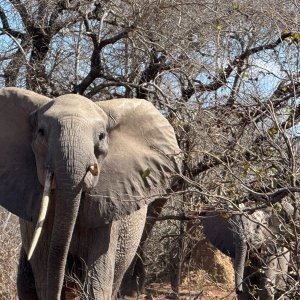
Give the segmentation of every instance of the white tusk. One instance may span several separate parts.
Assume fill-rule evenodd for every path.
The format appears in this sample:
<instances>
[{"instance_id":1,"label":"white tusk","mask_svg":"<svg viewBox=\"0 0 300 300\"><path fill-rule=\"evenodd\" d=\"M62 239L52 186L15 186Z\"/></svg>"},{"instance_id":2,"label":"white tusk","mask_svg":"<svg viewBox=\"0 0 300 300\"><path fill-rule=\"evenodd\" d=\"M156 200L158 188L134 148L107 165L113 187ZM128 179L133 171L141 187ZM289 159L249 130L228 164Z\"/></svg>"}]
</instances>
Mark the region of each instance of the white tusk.
<instances>
[{"instance_id":1,"label":"white tusk","mask_svg":"<svg viewBox=\"0 0 300 300\"><path fill-rule=\"evenodd\" d=\"M94 164L89 167L89 171L91 172L93 176L97 176L99 175L99 171L98 164L96 163Z\"/></svg>"},{"instance_id":2,"label":"white tusk","mask_svg":"<svg viewBox=\"0 0 300 300\"><path fill-rule=\"evenodd\" d=\"M34 251L40 236L42 229L43 224L46 216L48 206L51 187L52 177L53 179L53 173L48 170L47 169L46 176L41 204L41 206L40 210L33 237L28 255L28 260L30 260Z\"/></svg>"}]
</instances>

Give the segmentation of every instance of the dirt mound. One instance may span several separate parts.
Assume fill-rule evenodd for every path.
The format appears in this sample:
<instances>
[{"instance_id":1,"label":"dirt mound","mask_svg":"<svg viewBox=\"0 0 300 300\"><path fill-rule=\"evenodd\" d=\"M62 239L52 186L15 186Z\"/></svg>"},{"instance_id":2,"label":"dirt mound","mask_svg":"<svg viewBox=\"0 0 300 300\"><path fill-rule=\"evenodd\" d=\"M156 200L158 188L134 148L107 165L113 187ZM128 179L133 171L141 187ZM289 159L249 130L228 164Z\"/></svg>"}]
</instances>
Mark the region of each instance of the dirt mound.
<instances>
[{"instance_id":1,"label":"dirt mound","mask_svg":"<svg viewBox=\"0 0 300 300\"><path fill-rule=\"evenodd\" d=\"M207 240L204 240L198 244L200 245L194 249L192 254L193 264L199 268L207 272L209 276L214 282L227 284L232 286L234 283L234 272L231 260L230 258L211 245Z\"/></svg>"}]
</instances>

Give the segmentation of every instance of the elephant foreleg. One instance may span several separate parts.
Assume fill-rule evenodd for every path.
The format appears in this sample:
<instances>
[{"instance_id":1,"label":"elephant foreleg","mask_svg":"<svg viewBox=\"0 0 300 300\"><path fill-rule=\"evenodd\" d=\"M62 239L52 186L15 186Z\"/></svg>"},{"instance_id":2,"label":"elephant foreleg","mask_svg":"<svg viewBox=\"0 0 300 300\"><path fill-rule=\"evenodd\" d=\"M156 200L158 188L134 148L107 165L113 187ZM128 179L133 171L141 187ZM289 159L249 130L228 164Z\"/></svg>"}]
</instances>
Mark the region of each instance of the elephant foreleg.
<instances>
[{"instance_id":1,"label":"elephant foreleg","mask_svg":"<svg viewBox=\"0 0 300 300\"><path fill-rule=\"evenodd\" d=\"M284 247L282 253L278 253L274 255L267 257L266 262L266 269L264 275L262 279L260 297L262 299L275 299L279 298L281 294L284 290L286 286L287 274L290 255Z\"/></svg>"},{"instance_id":2,"label":"elephant foreleg","mask_svg":"<svg viewBox=\"0 0 300 300\"><path fill-rule=\"evenodd\" d=\"M111 300L116 298L123 276L133 259L140 241L146 218L147 206L121 219L108 224L92 228L85 226L85 220L78 219L74 232L68 259L68 274L72 277L75 275L81 285L76 287L82 299L107 300Z\"/></svg>"},{"instance_id":3,"label":"elephant foreleg","mask_svg":"<svg viewBox=\"0 0 300 300\"><path fill-rule=\"evenodd\" d=\"M148 206L147 217L151 218L147 219L145 225L141 239L137 252L131 264L123 278L119 293L123 296L127 296L134 297L138 294L143 292L146 276L145 277L144 254L144 246L148 238L149 237L156 222L155 218L160 215L164 206L167 201L167 198L158 198Z\"/></svg>"},{"instance_id":4,"label":"elephant foreleg","mask_svg":"<svg viewBox=\"0 0 300 300\"><path fill-rule=\"evenodd\" d=\"M120 222L119 236L118 241L116 255L116 261L114 278L113 295L112 299L116 298L118 292L123 278L125 273L133 260L140 242L142 234L144 229L146 219L147 209L147 205L139 210L124 218Z\"/></svg>"},{"instance_id":5,"label":"elephant foreleg","mask_svg":"<svg viewBox=\"0 0 300 300\"><path fill-rule=\"evenodd\" d=\"M277 273L277 263L278 261L275 255L270 255L270 256L266 258L266 262L265 271L261 276L260 288L259 295L259 299L274 299L275 289L275 284Z\"/></svg>"},{"instance_id":6,"label":"elephant foreleg","mask_svg":"<svg viewBox=\"0 0 300 300\"><path fill-rule=\"evenodd\" d=\"M117 235L118 225L115 221L110 224L91 229L80 227L81 232L80 239L75 238L74 240L78 240L79 244L74 243L73 248L76 244L76 248L71 249L72 255L81 261L81 266L77 265L74 270L76 277L80 279L80 286L79 293L83 293L83 299L106 300L111 300L115 261L115 254L117 242Z\"/></svg>"},{"instance_id":7,"label":"elephant foreleg","mask_svg":"<svg viewBox=\"0 0 300 300\"><path fill-rule=\"evenodd\" d=\"M20 300L38 300L38 298L36 292L34 276L32 270L31 266L27 259L27 256L22 246L20 253L19 263L18 268L17 282L18 296Z\"/></svg>"}]
</instances>

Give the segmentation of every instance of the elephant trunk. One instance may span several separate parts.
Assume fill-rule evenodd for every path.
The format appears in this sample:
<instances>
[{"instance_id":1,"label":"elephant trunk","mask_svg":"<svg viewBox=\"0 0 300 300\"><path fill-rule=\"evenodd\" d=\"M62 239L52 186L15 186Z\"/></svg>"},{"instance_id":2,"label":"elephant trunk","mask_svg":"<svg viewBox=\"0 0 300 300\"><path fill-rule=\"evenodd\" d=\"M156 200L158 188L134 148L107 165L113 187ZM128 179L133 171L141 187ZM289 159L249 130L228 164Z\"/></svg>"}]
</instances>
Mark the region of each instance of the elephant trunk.
<instances>
[{"instance_id":1,"label":"elephant trunk","mask_svg":"<svg viewBox=\"0 0 300 300\"><path fill-rule=\"evenodd\" d=\"M247 244L244 235L243 229L243 225L241 220L241 216L236 216L236 222L234 226L235 228L233 234L234 234L235 252L234 262L235 278L235 283L236 293L239 294L243 292L243 282L245 263L247 251Z\"/></svg>"},{"instance_id":2,"label":"elephant trunk","mask_svg":"<svg viewBox=\"0 0 300 300\"><path fill-rule=\"evenodd\" d=\"M57 189L56 194L55 215L48 258L47 279L47 300L59 300L61 296L61 292L63 284L66 262L69 248L71 241L72 235L76 221L80 203L81 194L81 190L71 191L67 191L63 190Z\"/></svg>"},{"instance_id":3,"label":"elephant trunk","mask_svg":"<svg viewBox=\"0 0 300 300\"><path fill-rule=\"evenodd\" d=\"M54 170L54 174L56 182L55 203L55 213L52 232L48 259L47 276L47 300L57 300L61 299L61 292L64 280L65 266L73 232L79 209L84 178L88 170L90 156L88 150L83 148L84 142L83 135L78 134L74 135L74 131L64 130L64 134L61 135L60 139L61 145L57 152ZM69 125L67 129L73 127Z\"/></svg>"}]
</instances>

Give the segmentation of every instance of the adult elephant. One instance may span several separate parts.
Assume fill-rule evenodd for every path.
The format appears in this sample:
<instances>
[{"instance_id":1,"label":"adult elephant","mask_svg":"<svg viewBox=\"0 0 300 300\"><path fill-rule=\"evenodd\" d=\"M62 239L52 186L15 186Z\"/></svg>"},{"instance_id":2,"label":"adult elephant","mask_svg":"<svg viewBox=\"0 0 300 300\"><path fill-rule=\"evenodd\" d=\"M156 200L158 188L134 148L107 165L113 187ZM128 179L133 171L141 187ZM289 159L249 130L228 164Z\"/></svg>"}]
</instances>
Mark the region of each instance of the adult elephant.
<instances>
[{"instance_id":1,"label":"adult elephant","mask_svg":"<svg viewBox=\"0 0 300 300\"><path fill-rule=\"evenodd\" d=\"M290 254L285 247L277 247L275 235L279 233L281 226L281 222L285 222L288 218L292 216L293 210L292 206L286 201L281 216L275 214L272 208L261 209L247 215L233 215L227 219L215 213L210 212L205 215L202 221L203 230L207 239L217 248L232 258L235 274L235 286L238 300L247 300L254 299L267 300L277 298L285 288L286 284Z\"/></svg>"},{"instance_id":2,"label":"adult elephant","mask_svg":"<svg viewBox=\"0 0 300 300\"><path fill-rule=\"evenodd\" d=\"M39 299L54 300L65 299L69 292L66 278L76 278L78 283L71 285L85 294L87 298L106 300L115 298L124 273L132 260L140 240L144 226L148 204L160 195L166 192L177 171L176 156L180 151L172 128L165 118L147 101L123 99L104 101L95 103L81 96L72 94L50 99L32 92L15 88L5 88L0 91L0 204L13 213L20 217L22 244L17 281L19 298L29 300Z\"/></svg>"}]
</instances>

